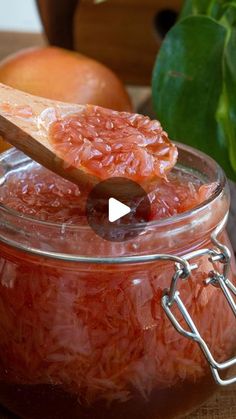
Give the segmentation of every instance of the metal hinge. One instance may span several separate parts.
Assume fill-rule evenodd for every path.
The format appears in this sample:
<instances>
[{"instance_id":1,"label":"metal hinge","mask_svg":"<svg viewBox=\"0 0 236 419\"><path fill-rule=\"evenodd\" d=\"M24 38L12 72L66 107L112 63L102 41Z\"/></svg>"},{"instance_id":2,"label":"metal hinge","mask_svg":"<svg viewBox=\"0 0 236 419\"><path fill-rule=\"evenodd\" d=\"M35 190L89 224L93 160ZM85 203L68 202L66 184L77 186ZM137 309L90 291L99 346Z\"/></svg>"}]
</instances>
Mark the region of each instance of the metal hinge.
<instances>
[{"instance_id":1,"label":"metal hinge","mask_svg":"<svg viewBox=\"0 0 236 419\"><path fill-rule=\"evenodd\" d=\"M231 259L231 255L230 250L226 246L219 242L218 238L219 234L223 231L226 225L228 216L226 216L211 236L211 240L214 246L214 249L201 249L183 256L181 262L176 263L176 270L172 278L170 289L166 290L162 298L162 306L165 312L175 329L183 336L196 342L201 349L210 366L214 378L217 383L223 386L236 383L236 376L228 379L222 379L219 372L235 365L236 365L236 357L220 363L215 360L206 342L202 337L193 320L182 300L178 288L179 280L187 280L190 276L191 272L198 267L197 263L189 263L200 257L206 255L212 263L220 262L223 266L222 273L217 272L213 270L209 272L209 276L205 281L207 286L214 286L221 289L234 315L236 316L236 304L233 296L236 296L236 289L232 282L228 279ZM173 313L174 305L181 314L189 330L184 329Z\"/></svg>"}]
</instances>

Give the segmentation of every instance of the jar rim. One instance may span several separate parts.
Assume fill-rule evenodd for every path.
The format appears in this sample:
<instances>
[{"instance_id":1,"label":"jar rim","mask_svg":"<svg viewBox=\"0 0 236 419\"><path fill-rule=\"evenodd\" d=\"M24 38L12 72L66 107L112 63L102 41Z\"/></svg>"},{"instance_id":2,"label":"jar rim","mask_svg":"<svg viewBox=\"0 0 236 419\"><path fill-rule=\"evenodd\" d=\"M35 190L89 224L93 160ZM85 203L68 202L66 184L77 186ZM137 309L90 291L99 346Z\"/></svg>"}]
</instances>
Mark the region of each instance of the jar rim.
<instances>
[{"instance_id":1,"label":"jar rim","mask_svg":"<svg viewBox=\"0 0 236 419\"><path fill-rule=\"evenodd\" d=\"M212 158L203 152L191 147L175 141L175 143L179 151L185 151L196 157L204 159L204 164L214 166L217 177L214 181L217 185L217 188L211 192L211 196L200 204L191 209L173 216L157 220L152 221L145 223L145 227L161 227L168 226L177 222L182 222L190 217L195 216L203 210L205 209L205 207L217 199L222 192L226 184L226 177L224 172L220 165ZM48 221L40 220L35 217L23 214L7 206L0 202L0 209L12 216L19 219L33 222L36 224L49 227L62 227L66 225L67 230L79 230L90 229L91 227L87 225L79 225ZM16 149L10 149L0 155L0 166L5 157L9 156ZM142 228L143 230L144 225L143 223L141 227L140 224L132 225L132 230L136 228L138 229ZM127 227L122 225L122 229ZM1 180L0 185L1 187Z\"/></svg>"}]
</instances>

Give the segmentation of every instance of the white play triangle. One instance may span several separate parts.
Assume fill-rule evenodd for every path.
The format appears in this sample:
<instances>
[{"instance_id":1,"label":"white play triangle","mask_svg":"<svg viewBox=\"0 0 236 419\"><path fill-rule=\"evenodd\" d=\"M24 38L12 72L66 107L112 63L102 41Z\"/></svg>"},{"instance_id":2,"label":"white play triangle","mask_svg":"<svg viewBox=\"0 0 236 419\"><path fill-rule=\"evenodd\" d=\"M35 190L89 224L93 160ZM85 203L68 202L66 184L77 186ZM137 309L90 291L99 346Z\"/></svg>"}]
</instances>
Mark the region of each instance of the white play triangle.
<instances>
[{"instance_id":1,"label":"white play triangle","mask_svg":"<svg viewBox=\"0 0 236 419\"><path fill-rule=\"evenodd\" d=\"M108 214L109 222L114 222L118 220L131 212L131 211L130 207L124 204L118 200L114 198L110 198L109 201L108 210Z\"/></svg>"}]
</instances>

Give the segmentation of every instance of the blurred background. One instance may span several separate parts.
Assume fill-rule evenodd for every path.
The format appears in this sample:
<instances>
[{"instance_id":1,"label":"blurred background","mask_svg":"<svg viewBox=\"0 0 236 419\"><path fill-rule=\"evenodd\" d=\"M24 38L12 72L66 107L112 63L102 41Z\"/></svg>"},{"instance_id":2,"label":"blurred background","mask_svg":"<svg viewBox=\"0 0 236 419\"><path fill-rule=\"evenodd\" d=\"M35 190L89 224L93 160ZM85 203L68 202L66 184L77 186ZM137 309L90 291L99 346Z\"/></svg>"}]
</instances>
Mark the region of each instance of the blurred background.
<instances>
[{"instance_id":1,"label":"blurred background","mask_svg":"<svg viewBox=\"0 0 236 419\"><path fill-rule=\"evenodd\" d=\"M0 31L13 31L30 32L34 32L38 33L42 31L42 25L39 17L37 8L34 0L20 0L20 2L17 0L0 0L0 11L1 9L0 18Z\"/></svg>"},{"instance_id":2,"label":"blurred background","mask_svg":"<svg viewBox=\"0 0 236 419\"><path fill-rule=\"evenodd\" d=\"M94 0L64 0L60 1L50 0L0 0L0 59L23 48L45 45L48 40L51 44L76 50L104 64L114 71L127 86L135 109L153 116L151 103L149 99L152 71L158 49L164 36L176 20L183 0L131 0L127 1L121 0L98 1Z\"/></svg>"}]
</instances>

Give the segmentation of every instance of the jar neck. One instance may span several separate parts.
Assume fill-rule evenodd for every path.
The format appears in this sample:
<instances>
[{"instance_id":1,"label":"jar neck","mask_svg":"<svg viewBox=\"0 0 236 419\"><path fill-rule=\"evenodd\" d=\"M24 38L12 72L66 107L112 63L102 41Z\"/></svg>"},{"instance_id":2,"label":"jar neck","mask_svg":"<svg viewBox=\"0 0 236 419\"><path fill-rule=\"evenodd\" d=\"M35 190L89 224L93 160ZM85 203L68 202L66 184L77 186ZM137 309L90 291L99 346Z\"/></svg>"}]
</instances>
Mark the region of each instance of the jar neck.
<instances>
[{"instance_id":1,"label":"jar neck","mask_svg":"<svg viewBox=\"0 0 236 419\"><path fill-rule=\"evenodd\" d=\"M0 226L0 248L4 244L13 249L13 253L24 251L27 254L50 259L56 259L81 262L81 258L97 258L98 264L101 258L119 258L125 256L132 256L153 255L160 253L175 254L179 256L197 249L198 248L207 246L210 242L212 233L223 219L227 213L229 206L229 199L227 189L225 189L214 202L208 204L200 215L198 212L189 215L187 223L185 218L171 222L171 218L166 225L164 224L148 226L143 233L133 239L128 241L115 243L106 241L97 236L90 228L80 229L61 229L60 226L56 227L29 223L21 219L16 219L7 212L2 211Z\"/></svg>"}]
</instances>

